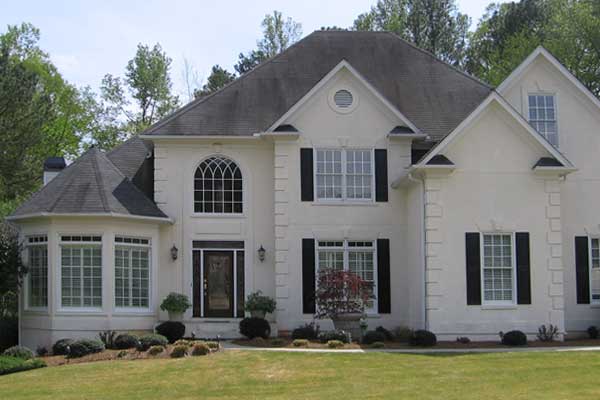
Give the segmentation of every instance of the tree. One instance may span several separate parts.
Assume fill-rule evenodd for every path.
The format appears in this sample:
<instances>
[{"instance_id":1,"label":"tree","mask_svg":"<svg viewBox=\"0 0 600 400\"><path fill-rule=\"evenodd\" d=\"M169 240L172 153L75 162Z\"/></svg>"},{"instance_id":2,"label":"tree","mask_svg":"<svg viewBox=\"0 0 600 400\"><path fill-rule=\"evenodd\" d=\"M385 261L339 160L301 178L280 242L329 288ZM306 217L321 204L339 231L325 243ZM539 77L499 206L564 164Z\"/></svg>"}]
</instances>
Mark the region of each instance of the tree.
<instances>
[{"instance_id":1,"label":"tree","mask_svg":"<svg viewBox=\"0 0 600 400\"><path fill-rule=\"evenodd\" d=\"M24 277L27 272L27 267L23 264L21 256L23 249L18 237L18 232L6 223L0 222L0 275L2 278L0 281L0 323L3 318L17 317L17 294L21 288Z\"/></svg>"},{"instance_id":2,"label":"tree","mask_svg":"<svg viewBox=\"0 0 600 400\"><path fill-rule=\"evenodd\" d=\"M253 50L246 55L241 52L238 57L238 63L233 67L239 75L243 75L253 69L268 58L262 51L258 50Z\"/></svg>"},{"instance_id":3,"label":"tree","mask_svg":"<svg viewBox=\"0 0 600 400\"><path fill-rule=\"evenodd\" d=\"M183 62L182 77L186 90L185 94L187 98L188 102L193 100L195 98L194 94L200 86L201 81L198 72L192 63L188 59L184 57Z\"/></svg>"},{"instance_id":4,"label":"tree","mask_svg":"<svg viewBox=\"0 0 600 400\"><path fill-rule=\"evenodd\" d=\"M353 29L367 31L390 31L395 33L419 47L429 51L440 59L457 66L464 65L468 41L468 30L470 23L470 19L467 15L459 13L455 0L379 0L369 12L359 15L354 23Z\"/></svg>"},{"instance_id":5,"label":"tree","mask_svg":"<svg viewBox=\"0 0 600 400\"><path fill-rule=\"evenodd\" d=\"M211 73L207 80L207 83L203 86L201 90L196 90L194 94L196 98L204 97L218 90L224 86L231 82L235 79L235 75L222 68L218 65L214 65L212 68Z\"/></svg>"}]
</instances>

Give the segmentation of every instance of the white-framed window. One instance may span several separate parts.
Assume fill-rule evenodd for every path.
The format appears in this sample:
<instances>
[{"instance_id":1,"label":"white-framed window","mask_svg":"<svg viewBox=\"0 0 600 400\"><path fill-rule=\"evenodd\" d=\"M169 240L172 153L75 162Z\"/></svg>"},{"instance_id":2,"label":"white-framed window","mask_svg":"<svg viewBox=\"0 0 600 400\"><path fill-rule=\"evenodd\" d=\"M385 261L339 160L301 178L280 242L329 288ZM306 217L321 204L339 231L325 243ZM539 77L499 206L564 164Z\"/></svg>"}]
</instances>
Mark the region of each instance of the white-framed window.
<instances>
[{"instance_id":1,"label":"white-framed window","mask_svg":"<svg viewBox=\"0 0 600 400\"><path fill-rule=\"evenodd\" d=\"M61 307L67 309L98 309L102 307L102 237L95 235L61 235L60 240L61 290Z\"/></svg>"},{"instance_id":2,"label":"white-framed window","mask_svg":"<svg viewBox=\"0 0 600 400\"><path fill-rule=\"evenodd\" d=\"M36 235L34 236L28 236L26 240L28 263L27 290L27 307L31 309L45 309L48 305L48 242L47 235Z\"/></svg>"},{"instance_id":3,"label":"white-framed window","mask_svg":"<svg viewBox=\"0 0 600 400\"><path fill-rule=\"evenodd\" d=\"M529 116L529 121L533 127L549 141L553 146L558 147L559 145L556 111L556 100L554 95L544 94L528 94Z\"/></svg>"},{"instance_id":4,"label":"white-framed window","mask_svg":"<svg viewBox=\"0 0 600 400\"><path fill-rule=\"evenodd\" d=\"M516 299L515 278L515 262L514 239L513 234L509 233L482 233L482 263L482 292L483 304L515 304Z\"/></svg>"},{"instance_id":5,"label":"white-framed window","mask_svg":"<svg viewBox=\"0 0 600 400\"><path fill-rule=\"evenodd\" d=\"M374 183L374 158L372 149L316 149L315 169L315 183L316 199L321 200L373 201Z\"/></svg>"},{"instance_id":6,"label":"white-framed window","mask_svg":"<svg viewBox=\"0 0 600 400\"><path fill-rule=\"evenodd\" d=\"M590 238L590 298L592 304L600 304L600 239L596 238Z\"/></svg>"},{"instance_id":7,"label":"white-framed window","mask_svg":"<svg viewBox=\"0 0 600 400\"><path fill-rule=\"evenodd\" d=\"M371 294L373 298L366 304L366 312L373 313L377 311L377 301L375 297L377 292L376 260L375 245L374 241L351 241L347 240L333 241L327 241L319 240L316 247L317 257L317 274L324 269L344 270L356 274L369 285Z\"/></svg>"},{"instance_id":8,"label":"white-framed window","mask_svg":"<svg viewBox=\"0 0 600 400\"><path fill-rule=\"evenodd\" d=\"M115 252L114 256L115 274L115 308L141 309L148 309L150 305L151 261L151 244L150 239L122 236L115 236Z\"/></svg>"},{"instance_id":9,"label":"white-framed window","mask_svg":"<svg viewBox=\"0 0 600 400\"><path fill-rule=\"evenodd\" d=\"M212 156L203 161L198 167L194 176L194 213L221 214L241 214L243 211L243 186L242 173L238 165L232 160L223 156Z\"/></svg>"}]
</instances>

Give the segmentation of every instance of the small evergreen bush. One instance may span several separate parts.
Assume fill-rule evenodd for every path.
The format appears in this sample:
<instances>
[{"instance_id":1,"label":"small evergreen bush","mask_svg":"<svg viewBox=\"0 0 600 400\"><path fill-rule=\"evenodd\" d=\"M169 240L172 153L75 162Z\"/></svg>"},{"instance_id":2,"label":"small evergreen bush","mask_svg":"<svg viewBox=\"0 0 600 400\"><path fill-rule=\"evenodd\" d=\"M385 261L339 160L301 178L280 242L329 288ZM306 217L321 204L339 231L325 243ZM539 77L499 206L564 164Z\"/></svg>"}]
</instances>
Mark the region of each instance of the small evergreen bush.
<instances>
[{"instance_id":1,"label":"small evergreen bush","mask_svg":"<svg viewBox=\"0 0 600 400\"><path fill-rule=\"evenodd\" d=\"M425 347L429 346L433 346L437 344L437 338L435 334L429 331L425 330L415 330L410 340L410 344L413 346L421 346Z\"/></svg>"},{"instance_id":2,"label":"small evergreen bush","mask_svg":"<svg viewBox=\"0 0 600 400\"><path fill-rule=\"evenodd\" d=\"M219 342L213 341L207 341L206 343L209 348L214 351L219 350L220 344L219 346Z\"/></svg>"},{"instance_id":3,"label":"small evergreen bush","mask_svg":"<svg viewBox=\"0 0 600 400\"><path fill-rule=\"evenodd\" d=\"M114 349L124 349L137 348L140 344L139 338L137 336L125 333L126 334L121 334L117 336L114 340Z\"/></svg>"},{"instance_id":4,"label":"small evergreen bush","mask_svg":"<svg viewBox=\"0 0 600 400\"><path fill-rule=\"evenodd\" d=\"M364 335L362 339L362 343L368 345L372 344L376 342L384 342L386 338L384 333L383 333L379 331L367 331Z\"/></svg>"},{"instance_id":5,"label":"small evergreen bush","mask_svg":"<svg viewBox=\"0 0 600 400\"><path fill-rule=\"evenodd\" d=\"M138 349L140 351L146 351L153 346L165 346L169 343L165 336L157 334L147 334L139 338L139 342Z\"/></svg>"},{"instance_id":6,"label":"small evergreen bush","mask_svg":"<svg viewBox=\"0 0 600 400\"><path fill-rule=\"evenodd\" d=\"M171 352L170 357L173 358L181 358L187 356L188 346L180 345L176 346L174 346Z\"/></svg>"},{"instance_id":7,"label":"small evergreen bush","mask_svg":"<svg viewBox=\"0 0 600 400\"><path fill-rule=\"evenodd\" d=\"M468 344L472 341L467 337L457 337L456 340L456 342L463 344Z\"/></svg>"},{"instance_id":8,"label":"small evergreen bush","mask_svg":"<svg viewBox=\"0 0 600 400\"><path fill-rule=\"evenodd\" d=\"M387 329L382 326L380 326L376 328L375 331L382 333L384 336L386 341L394 341L395 339L395 337L393 333Z\"/></svg>"},{"instance_id":9,"label":"small evergreen bush","mask_svg":"<svg viewBox=\"0 0 600 400\"><path fill-rule=\"evenodd\" d=\"M117 336L117 332L112 330L107 330L99 333L99 338L103 343L104 344L106 349L115 349L115 340Z\"/></svg>"},{"instance_id":10,"label":"small evergreen bush","mask_svg":"<svg viewBox=\"0 0 600 400\"><path fill-rule=\"evenodd\" d=\"M370 345L371 348L379 349L380 348L385 348L385 346L384 342L378 341L379 342L375 342Z\"/></svg>"},{"instance_id":11,"label":"small evergreen bush","mask_svg":"<svg viewBox=\"0 0 600 400\"><path fill-rule=\"evenodd\" d=\"M69 353L69 347L74 341L73 339L65 338L66 339L61 339L56 342L53 346L52 349L52 354L55 355L68 355Z\"/></svg>"},{"instance_id":12,"label":"small evergreen bush","mask_svg":"<svg viewBox=\"0 0 600 400\"><path fill-rule=\"evenodd\" d=\"M302 339L313 340L317 339L320 332L319 326L314 323L309 323L297 328L292 331L292 339Z\"/></svg>"},{"instance_id":13,"label":"small evergreen bush","mask_svg":"<svg viewBox=\"0 0 600 400\"><path fill-rule=\"evenodd\" d=\"M271 338L270 344L274 346L283 346L287 343L286 342L284 339L280 338L273 338L272 340Z\"/></svg>"},{"instance_id":14,"label":"small evergreen bush","mask_svg":"<svg viewBox=\"0 0 600 400\"><path fill-rule=\"evenodd\" d=\"M337 340L330 340L327 342L327 346L332 349L344 348L344 342Z\"/></svg>"},{"instance_id":15,"label":"small evergreen bush","mask_svg":"<svg viewBox=\"0 0 600 400\"><path fill-rule=\"evenodd\" d=\"M307 347L309 343L310 342L306 339L295 339L294 341L293 339L292 345L295 347Z\"/></svg>"},{"instance_id":16,"label":"small evergreen bush","mask_svg":"<svg viewBox=\"0 0 600 400\"><path fill-rule=\"evenodd\" d=\"M588 336L589 334L590 339L598 339L598 338L600 335L600 330L595 326L590 326L587 330Z\"/></svg>"},{"instance_id":17,"label":"small evergreen bush","mask_svg":"<svg viewBox=\"0 0 600 400\"><path fill-rule=\"evenodd\" d=\"M193 342L185 339L179 339L173 344L176 346L185 346L189 347L193 345Z\"/></svg>"},{"instance_id":18,"label":"small evergreen bush","mask_svg":"<svg viewBox=\"0 0 600 400\"><path fill-rule=\"evenodd\" d=\"M505 333L500 332L501 342L503 345L512 346L523 346L527 345L527 337L522 331L516 330Z\"/></svg>"},{"instance_id":19,"label":"small evergreen bush","mask_svg":"<svg viewBox=\"0 0 600 400\"><path fill-rule=\"evenodd\" d=\"M239 329L240 333L249 339L253 339L259 337L266 339L270 336L271 330L269 323L265 319L261 318L244 318L239 324Z\"/></svg>"},{"instance_id":20,"label":"small evergreen bush","mask_svg":"<svg viewBox=\"0 0 600 400\"><path fill-rule=\"evenodd\" d=\"M191 355L194 356L200 356L207 355L210 353L210 349L208 345L206 343L202 342L197 342L199 343L194 344L192 348Z\"/></svg>"},{"instance_id":21,"label":"small evergreen bush","mask_svg":"<svg viewBox=\"0 0 600 400\"><path fill-rule=\"evenodd\" d=\"M101 341L92 339L81 339L72 343L69 347L69 351L68 358L77 358L85 356L90 354L102 352L105 348L103 343Z\"/></svg>"},{"instance_id":22,"label":"small evergreen bush","mask_svg":"<svg viewBox=\"0 0 600 400\"><path fill-rule=\"evenodd\" d=\"M404 343L409 343L413 335L414 331L411 329L407 327L403 326L399 326L394 329L393 334L394 338L397 342Z\"/></svg>"},{"instance_id":23,"label":"small evergreen bush","mask_svg":"<svg viewBox=\"0 0 600 400\"><path fill-rule=\"evenodd\" d=\"M180 339L184 336L185 332L185 326L183 323L175 321L166 321L156 326L155 331L159 334L167 338L169 343L173 343Z\"/></svg>"},{"instance_id":24,"label":"small evergreen bush","mask_svg":"<svg viewBox=\"0 0 600 400\"><path fill-rule=\"evenodd\" d=\"M36 352L37 356L42 357L47 355L48 353L48 351L46 347L42 346L38 346L36 350Z\"/></svg>"},{"instance_id":25,"label":"small evergreen bush","mask_svg":"<svg viewBox=\"0 0 600 400\"><path fill-rule=\"evenodd\" d=\"M35 356L33 352L28 348L23 346L14 346L5 350L2 354L5 356L7 356L19 358L25 360L31 359Z\"/></svg>"},{"instance_id":26,"label":"small evergreen bush","mask_svg":"<svg viewBox=\"0 0 600 400\"><path fill-rule=\"evenodd\" d=\"M319 334L318 338L321 343L326 343L331 340L335 340L340 341L344 343L348 343L349 341L349 335L346 331L340 330L333 330L331 331L324 331Z\"/></svg>"},{"instance_id":27,"label":"small evergreen bush","mask_svg":"<svg viewBox=\"0 0 600 400\"><path fill-rule=\"evenodd\" d=\"M148 354L152 356L155 356L161 353L165 350L165 347L164 347L160 345L152 345L148 350Z\"/></svg>"}]
</instances>

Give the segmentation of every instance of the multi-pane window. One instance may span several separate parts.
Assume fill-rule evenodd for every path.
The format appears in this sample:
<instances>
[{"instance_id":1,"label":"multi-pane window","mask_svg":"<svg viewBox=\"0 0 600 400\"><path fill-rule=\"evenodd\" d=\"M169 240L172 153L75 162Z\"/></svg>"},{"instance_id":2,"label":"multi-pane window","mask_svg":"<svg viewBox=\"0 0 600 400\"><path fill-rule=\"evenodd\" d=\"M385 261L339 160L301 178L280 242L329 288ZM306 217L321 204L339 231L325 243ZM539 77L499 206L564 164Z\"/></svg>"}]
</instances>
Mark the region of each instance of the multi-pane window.
<instances>
[{"instance_id":1,"label":"multi-pane window","mask_svg":"<svg viewBox=\"0 0 600 400\"><path fill-rule=\"evenodd\" d=\"M316 149L316 162L315 175L317 198L323 200L371 200L373 191L373 158L371 150L356 150Z\"/></svg>"},{"instance_id":2,"label":"multi-pane window","mask_svg":"<svg viewBox=\"0 0 600 400\"><path fill-rule=\"evenodd\" d=\"M556 116L555 99L554 95L528 95L529 109L529 120L532 126L541 134L553 145L557 148L559 146Z\"/></svg>"},{"instance_id":3,"label":"multi-pane window","mask_svg":"<svg viewBox=\"0 0 600 400\"><path fill-rule=\"evenodd\" d=\"M119 308L148 308L150 300L150 243L148 239L133 238L125 237L115 237L115 306Z\"/></svg>"},{"instance_id":4,"label":"multi-pane window","mask_svg":"<svg viewBox=\"0 0 600 400\"><path fill-rule=\"evenodd\" d=\"M27 289L28 297L28 307L33 308L45 308L48 304L48 260L47 235L32 236L27 238L28 268L29 268L27 281L28 283Z\"/></svg>"},{"instance_id":5,"label":"multi-pane window","mask_svg":"<svg viewBox=\"0 0 600 400\"><path fill-rule=\"evenodd\" d=\"M102 254L101 237L97 236L62 236L60 248L61 252L61 306L64 308L98 308L102 306Z\"/></svg>"},{"instance_id":6,"label":"multi-pane window","mask_svg":"<svg viewBox=\"0 0 600 400\"><path fill-rule=\"evenodd\" d=\"M213 156L203 161L196 170L194 178L194 211L197 213L242 213L243 207L242 173L238 166L235 162L228 158L220 156Z\"/></svg>"},{"instance_id":7,"label":"multi-pane window","mask_svg":"<svg viewBox=\"0 0 600 400\"><path fill-rule=\"evenodd\" d=\"M590 279L591 301L596 304L600 303L600 240L597 238L591 238L590 271Z\"/></svg>"},{"instance_id":8,"label":"multi-pane window","mask_svg":"<svg viewBox=\"0 0 600 400\"><path fill-rule=\"evenodd\" d=\"M512 234L483 234L483 274L483 296L484 302L493 303L514 303L514 270L513 255Z\"/></svg>"},{"instance_id":9,"label":"multi-pane window","mask_svg":"<svg viewBox=\"0 0 600 400\"><path fill-rule=\"evenodd\" d=\"M325 269L331 269L348 271L357 275L368 284L373 298L375 297L376 289L376 284L375 247L373 241L318 241L317 246L317 267L319 272ZM374 300L370 300L366 305L366 309L371 312L375 311L376 307Z\"/></svg>"}]
</instances>

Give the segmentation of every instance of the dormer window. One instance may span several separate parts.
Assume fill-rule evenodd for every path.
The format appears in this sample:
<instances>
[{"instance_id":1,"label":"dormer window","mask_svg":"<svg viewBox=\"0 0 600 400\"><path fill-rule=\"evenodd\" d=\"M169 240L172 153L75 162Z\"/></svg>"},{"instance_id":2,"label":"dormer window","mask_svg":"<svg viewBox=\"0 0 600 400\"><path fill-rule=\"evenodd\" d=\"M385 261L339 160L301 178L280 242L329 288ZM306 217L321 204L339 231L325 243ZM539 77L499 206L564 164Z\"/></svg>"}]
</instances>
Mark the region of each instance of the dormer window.
<instances>
[{"instance_id":1,"label":"dormer window","mask_svg":"<svg viewBox=\"0 0 600 400\"><path fill-rule=\"evenodd\" d=\"M529 121L532 126L550 142L553 146L558 147L559 143L558 136L556 114L556 103L554 95L545 95L531 94L528 96L529 112Z\"/></svg>"}]
</instances>

